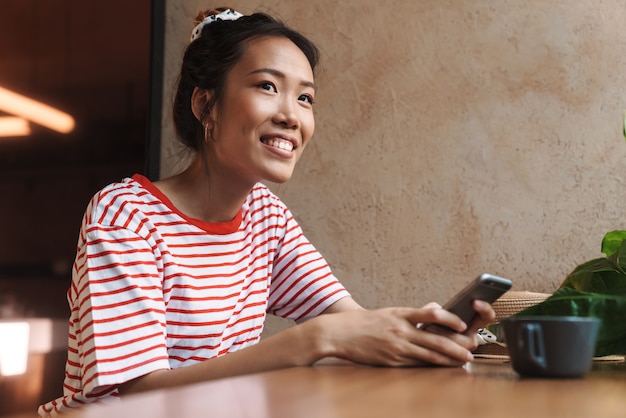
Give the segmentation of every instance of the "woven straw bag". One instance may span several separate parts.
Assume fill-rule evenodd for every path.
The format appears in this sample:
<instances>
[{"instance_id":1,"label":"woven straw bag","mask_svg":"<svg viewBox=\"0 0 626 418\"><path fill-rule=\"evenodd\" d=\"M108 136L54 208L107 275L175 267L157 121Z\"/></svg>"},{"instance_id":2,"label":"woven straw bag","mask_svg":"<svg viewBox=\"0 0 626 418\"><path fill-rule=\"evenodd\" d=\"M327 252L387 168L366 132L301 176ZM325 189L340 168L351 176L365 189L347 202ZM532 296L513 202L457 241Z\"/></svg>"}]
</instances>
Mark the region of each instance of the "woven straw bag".
<instances>
[{"instance_id":1,"label":"woven straw bag","mask_svg":"<svg viewBox=\"0 0 626 418\"><path fill-rule=\"evenodd\" d=\"M496 323L517 313L529 307L540 303L550 296L550 294L525 291L508 291L492 304L496 316ZM508 355L507 349L497 344L486 344L478 347L474 354L497 355Z\"/></svg>"}]
</instances>

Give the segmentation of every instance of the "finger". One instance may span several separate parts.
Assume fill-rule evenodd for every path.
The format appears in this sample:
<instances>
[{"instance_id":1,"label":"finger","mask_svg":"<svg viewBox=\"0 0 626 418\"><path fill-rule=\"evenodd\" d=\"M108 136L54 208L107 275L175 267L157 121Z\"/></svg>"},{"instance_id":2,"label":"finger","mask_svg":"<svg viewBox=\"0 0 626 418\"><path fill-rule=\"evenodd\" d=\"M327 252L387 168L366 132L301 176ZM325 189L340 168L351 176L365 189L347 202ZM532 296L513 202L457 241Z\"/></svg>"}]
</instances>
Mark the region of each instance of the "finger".
<instances>
[{"instance_id":1,"label":"finger","mask_svg":"<svg viewBox=\"0 0 626 418\"><path fill-rule=\"evenodd\" d=\"M400 352L388 353L381 358L376 364L395 367L404 366L422 366L426 365L447 366L455 367L462 366L468 362L471 358L460 356L452 357L443 352L438 351L429 347L416 344L409 344L407 340L409 347L404 349Z\"/></svg>"},{"instance_id":2,"label":"finger","mask_svg":"<svg viewBox=\"0 0 626 418\"><path fill-rule=\"evenodd\" d=\"M491 320L495 319L495 312L493 309L492 305L487 302L482 300L477 299L473 301L473 307L476 312L482 317L487 320Z\"/></svg>"},{"instance_id":3,"label":"finger","mask_svg":"<svg viewBox=\"0 0 626 418\"><path fill-rule=\"evenodd\" d=\"M471 344L468 337L454 332L448 332L449 336L442 335L421 331L421 335L413 341L416 353L419 353L421 359L431 364L444 365L461 365L473 360L473 356L470 351L465 345Z\"/></svg>"},{"instance_id":4,"label":"finger","mask_svg":"<svg viewBox=\"0 0 626 418\"><path fill-rule=\"evenodd\" d=\"M496 320L496 316L495 312L490 304L484 301L478 300L474 300L472 305L474 309L478 315L472 322L468 328L468 332L473 332L479 329L484 327L488 324L492 323Z\"/></svg>"},{"instance_id":5,"label":"finger","mask_svg":"<svg viewBox=\"0 0 626 418\"><path fill-rule=\"evenodd\" d=\"M442 306L435 302L430 302L428 303L421 308L427 309L442 308L440 307Z\"/></svg>"},{"instance_id":6,"label":"finger","mask_svg":"<svg viewBox=\"0 0 626 418\"><path fill-rule=\"evenodd\" d=\"M458 333L452 333L446 336L461 346L472 352L477 349L479 343L479 339L477 331L472 332Z\"/></svg>"},{"instance_id":7,"label":"finger","mask_svg":"<svg viewBox=\"0 0 626 418\"><path fill-rule=\"evenodd\" d=\"M473 351L478 345L478 340L476 332L468 333L469 332L459 333L455 332L449 329L436 326L432 326L427 329L428 333L433 333L447 338L453 341L457 344L465 348L470 351Z\"/></svg>"},{"instance_id":8,"label":"finger","mask_svg":"<svg viewBox=\"0 0 626 418\"><path fill-rule=\"evenodd\" d=\"M417 326L419 324L437 325L445 327L457 332L463 332L467 329L467 325L457 316L442 308L423 308L421 309L412 309L408 310L403 313L405 319Z\"/></svg>"}]
</instances>

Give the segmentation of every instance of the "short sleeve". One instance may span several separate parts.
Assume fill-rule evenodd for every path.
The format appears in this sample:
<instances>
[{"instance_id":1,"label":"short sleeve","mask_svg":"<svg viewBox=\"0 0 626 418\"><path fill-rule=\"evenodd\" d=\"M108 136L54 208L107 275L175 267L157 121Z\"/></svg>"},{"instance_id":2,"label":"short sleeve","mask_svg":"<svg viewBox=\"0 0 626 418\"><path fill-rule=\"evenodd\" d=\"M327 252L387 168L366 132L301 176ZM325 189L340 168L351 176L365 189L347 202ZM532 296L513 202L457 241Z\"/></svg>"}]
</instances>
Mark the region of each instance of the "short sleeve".
<instances>
[{"instance_id":1,"label":"short sleeve","mask_svg":"<svg viewBox=\"0 0 626 418\"><path fill-rule=\"evenodd\" d=\"M156 370L169 368L166 339L164 300L158 262L149 243L134 232L120 227L104 227L100 225L91 225L87 227L83 246L79 249L73 286L72 316L83 394L87 395L106 385L116 385Z\"/></svg>"},{"instance_id":2,"label":"short sleeve","mask_svg":"<svg viewBox=\"0 0 626 418\"><path fill-rule=\"evenodd\" d=\"M285 208L285 215L286 225L277 250L271 282L269 304L269 312L278 316L301 321L318 315L341 298L349 296L348 292L334 275L324 257L309 241L303 233L301 228L289 210Z\"/></svg>"}]
</instances>

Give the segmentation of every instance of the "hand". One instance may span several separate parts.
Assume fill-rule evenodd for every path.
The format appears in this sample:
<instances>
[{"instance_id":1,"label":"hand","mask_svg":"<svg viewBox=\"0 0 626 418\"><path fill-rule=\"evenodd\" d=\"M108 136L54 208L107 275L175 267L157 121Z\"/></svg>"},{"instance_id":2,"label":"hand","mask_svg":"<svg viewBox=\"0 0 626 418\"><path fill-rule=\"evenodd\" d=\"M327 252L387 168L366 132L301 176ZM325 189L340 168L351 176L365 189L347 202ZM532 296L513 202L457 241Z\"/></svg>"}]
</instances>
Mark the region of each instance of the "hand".
<instances>
[{"instance_id":1,"label":"hand","mask_svg":"<svg viewBox=\"0 0 626 418\"><path fill-rule=\"evenodd\" d=\"M478 329L483 328L487 325L494 322L496 317L495 313L491 305L485 301L477 300L473 300L473 307L477 314L476 318L469 324L466 330L463 334L472 337L473 341L471 345L464 345L472 351L478 347L479 343L479 338L477 334ZM429 327L428 331L441 335L445 335L450 338L454 338L454 333L440 327Z\"/></svg>"},{"instance_id":2,"label":"hand","mask_svg":"<svg viewBox=\"0 0 626 418\"><path fill-rule=\"evenodd\" d=\"M315 319L326 321L321 327L324 331L323 338L327 346L329 355L371 365L394 366L414 366L427 365L460 366L473 359L470 350L477 342L474 337L462 334L468 327L457 316L435 305L428 305L423 308L389 308L370 311L364 310L336 313L321 316ZM442 333L435 333L422 330L417 327L421 323L434 323L453 330ZM479 306L481 313L488 314L483 307Z\"/></svg>"}]
</instances>

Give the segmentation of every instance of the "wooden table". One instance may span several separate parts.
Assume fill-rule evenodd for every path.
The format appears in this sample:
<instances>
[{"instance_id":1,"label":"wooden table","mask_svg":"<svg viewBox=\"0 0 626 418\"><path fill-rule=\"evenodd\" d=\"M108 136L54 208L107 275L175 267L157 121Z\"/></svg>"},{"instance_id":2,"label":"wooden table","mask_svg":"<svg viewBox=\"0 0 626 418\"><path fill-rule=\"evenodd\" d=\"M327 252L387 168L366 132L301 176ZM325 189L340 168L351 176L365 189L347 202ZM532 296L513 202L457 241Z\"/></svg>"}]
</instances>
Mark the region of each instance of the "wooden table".
<instances>
[{"instance_id":1,"label":"wooden table","mask_svg":"<svg viewBox=\"0 0 626 418\"><path fill-rule=\"evenodd\" d=\"M511 368L509 363L501 360L478 360L462 368L412 368L408 369L376 368L343 364L324 364L311 367L293 368L214 381L171 390L150 392L128 397L120 404L104 407L88 408L73 416L85 418L162 417L266 418L405 417L522 417L526 418L549 417L626 417L626 362L595 362L593 372L581 379L553 379L519 378Z\"/></svg>"}]
</instances>

